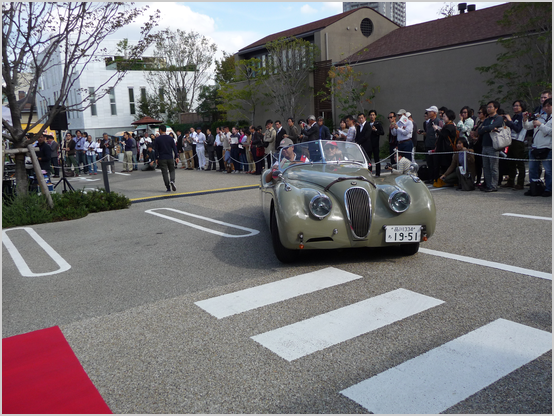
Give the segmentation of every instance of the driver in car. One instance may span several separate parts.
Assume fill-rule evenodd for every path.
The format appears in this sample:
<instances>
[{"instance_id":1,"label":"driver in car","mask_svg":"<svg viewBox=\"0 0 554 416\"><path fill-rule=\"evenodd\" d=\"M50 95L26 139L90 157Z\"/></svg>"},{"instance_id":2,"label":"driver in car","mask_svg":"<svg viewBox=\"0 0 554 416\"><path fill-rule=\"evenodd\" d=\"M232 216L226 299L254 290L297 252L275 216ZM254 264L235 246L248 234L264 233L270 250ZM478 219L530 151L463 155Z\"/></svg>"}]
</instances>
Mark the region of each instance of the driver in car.
<instances>
[{"instance_id":1,"label":"driver in car","mask_svg":"<svg viewBox=\"0 0 554 416\"><path fill-rule=\"evenodd\" d=\"M273 172L277 170L277 169L282 170L286 169L289 166L294 163L308 163L309 159L303 154L298 154L295 152L295 148L294 144L291 139L287 138L281 140L280 145L282 154L282 158L279 162L275 162L273 166L271 171L266 175L265 179L266 183L271 182Z\"/></svg>"}]
</instances>

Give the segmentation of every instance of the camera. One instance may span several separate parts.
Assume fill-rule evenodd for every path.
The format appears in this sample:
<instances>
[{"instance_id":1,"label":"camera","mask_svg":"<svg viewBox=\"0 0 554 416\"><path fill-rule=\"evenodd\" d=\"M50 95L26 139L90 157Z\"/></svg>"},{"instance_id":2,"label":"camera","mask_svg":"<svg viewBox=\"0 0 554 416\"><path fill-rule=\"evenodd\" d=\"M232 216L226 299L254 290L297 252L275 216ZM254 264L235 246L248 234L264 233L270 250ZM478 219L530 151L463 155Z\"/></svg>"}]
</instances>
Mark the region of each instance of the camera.
<instances>
[{"instance_id":1,"label":"camera","mask_svg":"<svg viewBox=\"0 0 554 416\"><path fill-rule=\"evenodd\" d=\"M538 114L528 113L528 119L529 121L533 121L538 119L540 115Z\"/></svg>"}]
</instances>

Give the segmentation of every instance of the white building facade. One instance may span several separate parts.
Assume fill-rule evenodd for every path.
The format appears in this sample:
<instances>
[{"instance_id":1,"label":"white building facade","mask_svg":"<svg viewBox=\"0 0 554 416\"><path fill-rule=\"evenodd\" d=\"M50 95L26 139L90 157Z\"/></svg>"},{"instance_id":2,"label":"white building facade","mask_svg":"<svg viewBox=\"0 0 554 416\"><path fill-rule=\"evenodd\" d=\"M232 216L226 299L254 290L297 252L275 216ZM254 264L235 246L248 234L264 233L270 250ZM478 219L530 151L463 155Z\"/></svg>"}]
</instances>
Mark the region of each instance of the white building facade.
<instances>
[{"instance_id":1,"label":"white building facade","mask_svg":"<svg viewBox=\"0 0 554 416\"><path fill-rule=\"evenodd\" d=\"M378 12L391 20L400 26L406 26L406 2L343 2L343 12L344 12L361 7L368 7L372 8Z\"/></svg>"},{"instance_id":2,"label":"white building facade","mask_svg":"<svg viewBox=\"0 0 554 416\"><path fill-rule=\"evenodd\" d=\"M67 111L68 129L73 133L77 130L85 131L94 138L101 137L103 133L114 134L121 131L135 130L131 124L136 118L140 99L145 97L147 91L151 93L146 80L147 71L139 70L129 70L120 82L115 85L115 77L108 82L116 72L115 64L107 65L105 59L117 55L117 40L103 42L108 51L113 51L113 55L105 55L87 65L82 73L72 86L66 101L63 105L69 106L80 103L90 95L92 104L83 111ZM54 103L59 93L62 79L62 69L60 65L52 65L50 70L46 71L40 79L40 93L37 97L38 116L41 117L47 110L48 106ZM103 97L95 100L94 93L101 87L110 91ZM58 62L61 56L57 56Z\"/></svg>"}]
</instances>

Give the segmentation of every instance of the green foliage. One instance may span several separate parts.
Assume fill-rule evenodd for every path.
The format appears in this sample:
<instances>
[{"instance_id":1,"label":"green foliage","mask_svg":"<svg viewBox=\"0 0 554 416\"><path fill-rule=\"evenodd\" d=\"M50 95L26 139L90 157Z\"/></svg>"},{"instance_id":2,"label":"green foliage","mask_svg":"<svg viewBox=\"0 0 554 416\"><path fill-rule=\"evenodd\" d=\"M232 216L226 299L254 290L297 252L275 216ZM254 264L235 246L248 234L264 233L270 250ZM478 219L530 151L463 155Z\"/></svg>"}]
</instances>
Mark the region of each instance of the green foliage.
<instances>
[{"instance_id":1,"label":"green foliage","mask_svg":"<svg viewBox=\"0 0 554 416\"><path fill-rule=\"evenodd\" d=\"M236 71L235 64L235 60L234 55L226 52L222 50L223 57L220 61L216 60L214 65L216 66L214 79L216 84L222 85L231 82L235 82Z\"/></svg>"},{"instance_id":2,"label":"green foliage","mask_svg":"<svg viewBox=\"0 0 554 416\"><path fill-rule=\"evenodd\" d=\"M485 102L495 99L502 103L511 102L516 99L521 99L527 102L531 108L539 104L540 93L544 90L552 88L552 3L514 3L496 24L513 29L512 36L499 39L498 43L502 46L504 52L499 53L495 63L489 66L476 67L477 71L488 76L486 83L491 89L482 97Z\"/></svg>"},{"instance_id":3,"label":"green foliage","mask_svg":"<svg viewBox=\"0 0 554 416\"><path fill-rule=\"evenodd\" d=\"M137 103L137 110L135 116L135 122L146 116L159 120L161 116L159 100L157 98L154 94L149 94L147 91L145 99L139 99Z\"/></svg>"},{"instance_id":4,"label":"green foliage","mask_svg":"<svg viewBox=\"0 0 554 416\"><path fill-rule=\"evenodd\" d=\"M379 86L370 88L369 84L364 78L362 72L356 72L350 64L346 64L342 66L332 66L329 72L327 80L325 84L325 90L320 91L317 95L323 98L321 100L330 100L333 96L339 113L339 120L349 115L355 115L361 112L367 113L372 102L380 88Z\"/></svg>"},{"instance_id":5,"label":"green foliage","mask_svg":"<svg viewBox=\"0 0 554 416\"><path fill-rule=\"evenodd\" d=\"M208 86L203 86L198 97L199 103L196 111L205 121L206 119L210 122L216 121L225 118L225 112L218 109L222 101L221 97L218 92L220 87L217 85L210 85Z\"/></svg>"},{"instance_id":6,"label":"green foliage","mask_svg":"<svg viewBox=\"0 0 554 416\"><path fill-rule=\"evenodd\" d=\"M128 208L131 203L129 199L123 195L112 192L108 193L101 189L96 191L86 192L80 190L73 192L68 192L61 194L51 193L54 204L54 209L49 209L45 197L41 195L31 194L21 196L17 196L3 200L2 207L2 228L68 220L81 218L92 212L98 212Z\"/></svg>"},{"instance_id":7,"label":"green foliage","mask_svg":"<svg viewBox=\"0 0 554 416\"><path fill-rule=\"evenodd\" d=\"M4 199L2 205L2 228L28 225L53 221L53 213L49 208L45 197L30 193L30 194Z\"/></svg>"},{"instance_id":8,"label":"green foliage","mask_svg":"<svg viewBox=\"0 0 554 416\"><path fill-rule=\"evenodd\" d=\"M261 60L256 58L246 60L242 60L235 64L233 59L233 76L226 79L222 76L216 77L220 81L218 90L219 100L216 108L223 112L234 112L237 116L248 118L253 124L257 111L266 104L264 96L261 92L262 83L264 79L261 68Z\"/></svg>"}]
</instances>

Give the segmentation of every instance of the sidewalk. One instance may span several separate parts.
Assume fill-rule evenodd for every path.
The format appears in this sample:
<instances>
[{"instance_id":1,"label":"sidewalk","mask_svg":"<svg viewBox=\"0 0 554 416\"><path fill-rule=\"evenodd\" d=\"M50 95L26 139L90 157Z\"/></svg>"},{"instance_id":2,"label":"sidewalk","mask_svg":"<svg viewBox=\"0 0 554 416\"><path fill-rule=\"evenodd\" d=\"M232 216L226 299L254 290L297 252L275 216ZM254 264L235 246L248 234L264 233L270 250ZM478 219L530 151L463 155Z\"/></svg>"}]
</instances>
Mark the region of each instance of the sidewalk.
<instances>
[{"instance_id":1,"label":"sidewalk","mask_svg":"<svg viewBox=\"0 0 554 416\"><path fill-rule=\"evenodd\" d=\"M149 171L142 171L138 170L131 173L122 173L122 163L116 162L111 174L107 174L108 178L110 191L122 194L135 202L145 199L149 200L153 199L180 196L193 192L219 191L245 187L254 187L260 184L260 176L242 173L230 174L214 171L204 171L176 169L176 178L175 183L177 192L166 192L161 170ZM78 177L68 177L68 182L76 189L82 189L89 190L101 188L105 188L102 172L99 165L98 175L82 174ZM56 192L62 192L64 184L60 183L56 188ZM59 179L52 181L55 186Z\"/></svg>"}]
</instances>

